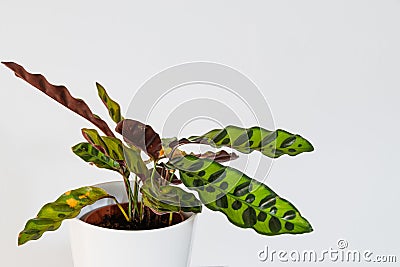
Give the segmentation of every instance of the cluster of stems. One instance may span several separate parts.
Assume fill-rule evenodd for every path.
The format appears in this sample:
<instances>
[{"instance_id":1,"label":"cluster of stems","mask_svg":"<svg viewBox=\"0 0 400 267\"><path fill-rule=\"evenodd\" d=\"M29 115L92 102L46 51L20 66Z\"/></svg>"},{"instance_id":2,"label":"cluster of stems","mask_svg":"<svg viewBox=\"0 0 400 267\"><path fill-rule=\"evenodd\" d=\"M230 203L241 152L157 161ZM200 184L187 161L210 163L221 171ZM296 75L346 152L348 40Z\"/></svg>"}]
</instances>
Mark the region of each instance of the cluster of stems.
<instances>
[{"instance_id":1,"label":"cluster of stems","mask_svg":"<svg viewBox=\"0 0 400 267\"><path fill-rule=\"evenodd\" d=\"M139 199L140 181L136 173L132 182L130 176L130 172L125 167L119 172L122 176L127 196L128 196L128 208L127 213L123 208L120 203L116 202L116 203L123 214L127 222L137 221L142 222L144 214L144 207L143 203L139 204L140 203ZM153 185L155 185L154 181L154 177L156 169L156 164L154 163L153 171L150 178ZM133 181L133 186L131 185ZM171 215L172 217L172 212Z\"/></svg>"}]
</instances>

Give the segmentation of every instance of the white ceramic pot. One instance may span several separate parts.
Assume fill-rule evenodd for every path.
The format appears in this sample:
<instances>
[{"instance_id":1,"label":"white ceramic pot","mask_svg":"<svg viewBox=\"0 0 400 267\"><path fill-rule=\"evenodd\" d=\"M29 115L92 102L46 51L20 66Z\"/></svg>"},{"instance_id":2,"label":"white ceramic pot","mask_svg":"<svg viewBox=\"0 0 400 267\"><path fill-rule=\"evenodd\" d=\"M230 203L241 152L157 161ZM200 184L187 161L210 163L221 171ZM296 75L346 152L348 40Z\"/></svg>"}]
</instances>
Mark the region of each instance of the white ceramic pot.
<instances>
[{"instance_id":1,"label":"white ceramic pot","mask_svg":"<svg viewBox=\"0 0 400 267\"><path fill-rule=\"evenodd\" d=\"M193 215L184 221L178 224L160 229L131 231L107 229L88 224L78 219L83 215L90 211L99 207L115 203L111 200L107 199L103 199L92 205L83 209L80 215L76 219L68 220L70 232L70 238L74 267L112 267L116 266L133 267L185 267L189 266L192 246L192 234L196 219L196 215ZM121 202L127 202L124 192L124 186L122 182L110 182L97 185L116 197Z\"/></svg>"}]
</instances>

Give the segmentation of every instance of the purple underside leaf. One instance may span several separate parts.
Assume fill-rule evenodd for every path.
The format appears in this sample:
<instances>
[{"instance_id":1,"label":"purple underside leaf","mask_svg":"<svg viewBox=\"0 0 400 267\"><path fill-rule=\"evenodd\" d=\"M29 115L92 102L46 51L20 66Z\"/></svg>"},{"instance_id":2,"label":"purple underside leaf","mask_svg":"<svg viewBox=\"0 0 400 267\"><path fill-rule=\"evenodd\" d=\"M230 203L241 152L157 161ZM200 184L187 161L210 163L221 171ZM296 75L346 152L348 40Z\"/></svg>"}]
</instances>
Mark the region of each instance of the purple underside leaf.
<instances>
[{"instance_id":1,"label":"purple underside leaf","mask_svg":"<svg viewBox=\"0 0 400 267\"><path fill-rule=\"evenodd\" d=\"M196 154L192 153L190 154L199 158L205 158L213 160L221 163L237 159L239 156L235 153L230 153L225 151L225 150L214 152L210 151L200 154ZM174 141L169 144L169 147L174 151L177 147L182 146L188 144L203 144L208 145L208 143L201 141L191 141L185 138L182 138L182 139ZM172 152L170 157L174 157L173 153Z\"/></svg>"},{"instance_id":2,"label":"purple underside leaf","mask_svg":"<svg viewBox=\"0 0 400 267\"><path fill-rule=\"evenodd\" d=\"M33 74L26 71L23 67L16 63L12 62L1 62L6 66L12 70L15 74L17 76L41 91L53 99L66 107L72 111L85 118L96 126L108 136L114 137L114 134L105 122L91 111L87 104L83 100L79 99L73 97L65 86L53 85L47 81L43 75L39 74Z\"/></svg>"},{"instance_id":3,"label":"purple underside leaf","mask_svg":"<svg viewBox=\"0 0 400 267\"><path fill-rule=\"evenodd\" d=\"M154 159L158 159L161 155L162 147L161 139L159 135L153 130L151 126L147 125L135 120L129 119L125 119L117 124L115 131L122 135L124 139L128 144L133 145L146 153Z\"/></svg>"},{"instance_id":4,"label":"purple underside leaf","mask_svg":"<svg viewBox=\"0 0 400 267\"><path fill-rule=\"evenodd\" d=\"M237 159L239 157L238 155L234 153L230 153L223 150L216 152L208 151L204 153L200 154L192 154L195 156L199 158L205 158L213 160L220 163L229 161Z\"/></svg>"}]
</instances>

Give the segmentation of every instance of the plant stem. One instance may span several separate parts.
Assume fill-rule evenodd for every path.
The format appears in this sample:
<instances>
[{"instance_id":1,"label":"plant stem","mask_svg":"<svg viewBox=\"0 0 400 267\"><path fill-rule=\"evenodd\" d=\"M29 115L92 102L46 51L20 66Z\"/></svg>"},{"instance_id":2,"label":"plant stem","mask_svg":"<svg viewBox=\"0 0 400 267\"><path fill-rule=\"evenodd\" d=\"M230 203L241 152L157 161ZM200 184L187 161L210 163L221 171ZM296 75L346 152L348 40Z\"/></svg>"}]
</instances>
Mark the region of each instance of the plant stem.
<instances>
[{"instance_id":1,"label":"plant stem","mask_svg":"<svg viewBox=\"0 0 400 267\"><path fill-rule=\"evenodd\" d=\"M140 206L141 214L140 219L140 223L142 223L142 221L144 218L145 214L144 203L142 202Z\"/></svg>"},{"instance_id":2,"label":"plant stem","mask_svg":"<svg viewBox=\"0 0 400 267\"><path fill-rule=\"evenodd\" d=\"M122 175L125 187L126 192L128 197L128 222L131 222L133 217L132 203L134 202L131 185L129 179L130 173L127 169L123 168L120 170L120 174Z\"/></svg>"},{"instance_id":3,"label":"plant stem","mask_svg":"<svg viewBox=\"0 0 400 267\"><path fill-rule=\"evenodd\" d=\"M134 197L133 195L134 201L134 205L135 215L138 215L139 219L140 222L142 216L138 206L139 200L139 184L137 175L135 175L134 182Z\"/></svg>"},{"instance_id":4,"label":"plant stem","mask_svg":"<svg viewBox=\"0 0 400 267\"><path fill-rule=\"evenodd\" d=\"M175 175L175 172L173 172L171 176L169 177L169 181L170 183Z\"/></svg>"},{"instance_id":5,"label":"plant stem","mask_svg":"<svg viewBox=\"0 0 400 267\"><path fill-rule=\"evenodd\" d=\"M128 200L128 222L131 222L132 220L132 212L133 214L132 207L132 203L133 201L132 196L132 192L130 184L129 178L123 176L125 186L126 192L127 190Z\"/></svg>"},{"instance_id":6,"label":"plant stem","mask_svg":"<svg viewBox=\"0 0 400 267\"><path fill-rule=\"evenodd\" d=\"M115 197L112 197L112 198L116 203L116 204L123 214L125 218L128 222L130 221L129 217L126 213L122 206L120 204Z\"/></svg>"},{"instance_id":7,"label":"plant stem","mask_svg":"<svg viewBox=\"0 0 400 267\"><path fill-rule=\"evenodd\" d=\"M158 190L159 186L157 183L157 186L155 186L154 179L155 174L156 170L156 166L157 162L155 160L151 176L150 179L152 180L150 180L153 187L156 187Z\"/></svg>"},{"instance_id":8,"label":"plant stem","mask_svg":"<svg viewBox=\"0 0 400 267\"><path fill-rule=\"evenodd\" d=\"M173 225L172 224L173 217L173 213L171 212L170 211L169 218L169 226Z\"/></svg>"}]
</instances>

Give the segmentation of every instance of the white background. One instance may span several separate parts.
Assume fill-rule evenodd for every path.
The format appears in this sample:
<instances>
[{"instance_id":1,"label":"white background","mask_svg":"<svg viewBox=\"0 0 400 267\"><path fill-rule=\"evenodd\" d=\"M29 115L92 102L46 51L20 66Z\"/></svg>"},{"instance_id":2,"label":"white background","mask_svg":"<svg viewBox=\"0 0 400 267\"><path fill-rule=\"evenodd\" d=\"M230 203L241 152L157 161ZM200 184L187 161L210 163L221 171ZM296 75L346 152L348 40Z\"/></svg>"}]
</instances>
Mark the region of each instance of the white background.
<instances>
[{"instance_id":1,"label":"white background","mask_svg":"<svg viewBox=\"0 0 400 267\"><path fill-rule=\"evenodd\" d=\"M114 1L0 1L0 60L12 60L24 65L28 70L45 74L52 83L67 85L74 95L85 99L98 114L107 117L104 108L97 98L94 82L101 81L123 107L127 107L135 91L149 77L171 65L198 60L213 61L232 66L252 79L267 97L277 126L302 134L313 142L316 151L296 158L283 157L275 163L267 181L277 192L291 200L311 222L316 231L308 235L267 237L231 226L222 214L204 212L199 218L192 262L192 266L223 265L235 267L269 265L258 261L257 254L266 244L272 249L300 250L311 249L318 251L336 247L337 239L347 239L350 249L368 249L378 254L400 256L398 243L400 215L398 211L399 195L398 154L400 150L399 133L400 1L240 1ZM0 67L1 128L0 185L0 266L72 266L66 226L54 233L47 234L39 241L17 248L16 239L26 220L34 216L41 206L68 189L118 178L112 173L88 166L72 154L69 147L81 141L80 128L91 126L88 122L68 111L12 75L6 67ZM173 245L164 240L156 247Z\"/></svg>"}]
</instances>

